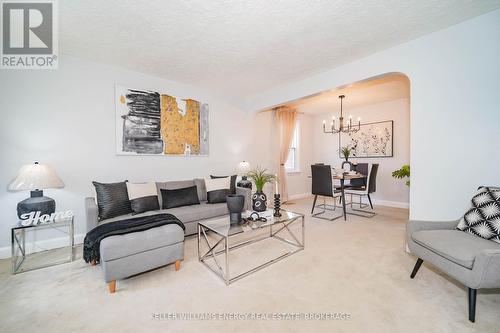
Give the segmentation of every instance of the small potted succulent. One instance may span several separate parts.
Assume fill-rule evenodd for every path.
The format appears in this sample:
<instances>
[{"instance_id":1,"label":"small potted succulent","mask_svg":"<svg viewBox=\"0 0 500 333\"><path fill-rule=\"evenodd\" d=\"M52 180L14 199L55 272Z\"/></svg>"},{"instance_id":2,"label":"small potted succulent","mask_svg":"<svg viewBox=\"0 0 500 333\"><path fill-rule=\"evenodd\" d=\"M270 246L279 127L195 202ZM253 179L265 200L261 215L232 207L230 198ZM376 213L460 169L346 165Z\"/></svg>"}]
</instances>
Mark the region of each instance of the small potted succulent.
<instances>
[{"instance_id":1,"label":"small potted succulent","mask_svg":"<svg viewBox=\"0 0 500 333\"><path fill-rule=\"evenodd\" d=\"M252 196L252 207L254 211L261 212L267 210L267 197L263 191L265 184L269 183L273 183L277 182L277 178L274 174L267 173L267 169L262 169L258 166L256 169L252 170L247 173L247 177L255 183L256 191Z\"/></svg>"}]
</instances>

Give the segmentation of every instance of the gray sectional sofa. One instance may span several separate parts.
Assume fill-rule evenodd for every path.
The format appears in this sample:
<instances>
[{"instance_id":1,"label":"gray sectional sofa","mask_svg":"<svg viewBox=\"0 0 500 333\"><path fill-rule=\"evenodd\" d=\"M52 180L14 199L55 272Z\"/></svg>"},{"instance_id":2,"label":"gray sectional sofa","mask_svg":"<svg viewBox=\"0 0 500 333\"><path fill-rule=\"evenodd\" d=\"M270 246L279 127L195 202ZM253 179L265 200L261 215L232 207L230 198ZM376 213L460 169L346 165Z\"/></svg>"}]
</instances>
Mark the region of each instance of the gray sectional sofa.
<instances>
[{"instance_id":1,"label":"gray sectional sofa","mask_svg":"<svg viewBox=\"0 0 500 333\"><path fill-rule=\"evenodd\" d=\"M211 204L207 203L206 191L203 179L194 179L192 180L161 182L157 182L159 202L161 207L162 202L160 189L175 189L188 187L196 185L197 187L200 204L196 205L187 206L168 209L163 209L156 211L150 211L143 213L134 215L130 214L119 216L105 220L99 221L97 204L94 197L85 198L85 204L87 232L99 224L120 220L133 217L147 216L162 213L168 213L172 214L182 221L186 227L185 232L185 236L196 234L197 230L197 222L203 220L210 219L215 217L228 215L227 203L221 203ZM251 190L247 188L236 187L236 194L240 194L245 196L245 203L244 210L250 209L251 205Z\"/></svg>"},{"instance_id":2,"label":"gray sectional sofa","mask_svg":"<svg viewBox=\"0 0 500 333\"><path fill-rule=\"evenodd\" d=\"M130 214L115 217L99 221L98 212L98 207L94 198L85 198L85 204L87 232L100 224L136 217L165 213L171 213L184 223L185 227L184 233L178 225L166 225L143 231L120 235L109 236L100 242L100 263L102 267L105 281L108 285L110 293L115 293L116 281L121 279L159 267L167 265L175 262L175 269L179 270L181 261L184 256L184 236L197 234L197 222L229 214L226 202L213 204L207 203L207 196L203 178L194 180L162 182L156 182L160 206L162 201L160 189L179 189L196 185L200 204L146 212L134 215ZM251 208L251 189L236 187L236 194L245 195L245 210Z\"/></svg>"}]
</instances>

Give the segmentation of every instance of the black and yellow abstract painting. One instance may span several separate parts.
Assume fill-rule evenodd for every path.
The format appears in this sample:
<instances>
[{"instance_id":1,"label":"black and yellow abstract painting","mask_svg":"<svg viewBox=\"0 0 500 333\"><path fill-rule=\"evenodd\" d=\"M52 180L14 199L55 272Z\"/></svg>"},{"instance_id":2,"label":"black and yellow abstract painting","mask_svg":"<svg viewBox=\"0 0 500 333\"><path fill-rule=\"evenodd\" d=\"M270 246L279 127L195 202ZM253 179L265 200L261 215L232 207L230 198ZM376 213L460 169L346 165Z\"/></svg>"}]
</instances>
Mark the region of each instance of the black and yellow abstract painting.
<instances>
[{"instance_id":1,"label":"black and yellow abstract painting","mask_svg":"<svg viewBox=\"0 0 500 333\"><path fill-rule=\"evenodd\" d=\"M179 98L166 94L161 94L155 91L132 89L116 86L116 128L117 154L126 155L182 155L207 156L209 152L209 105L190 98Z\"/></svg>"}]
</instances>

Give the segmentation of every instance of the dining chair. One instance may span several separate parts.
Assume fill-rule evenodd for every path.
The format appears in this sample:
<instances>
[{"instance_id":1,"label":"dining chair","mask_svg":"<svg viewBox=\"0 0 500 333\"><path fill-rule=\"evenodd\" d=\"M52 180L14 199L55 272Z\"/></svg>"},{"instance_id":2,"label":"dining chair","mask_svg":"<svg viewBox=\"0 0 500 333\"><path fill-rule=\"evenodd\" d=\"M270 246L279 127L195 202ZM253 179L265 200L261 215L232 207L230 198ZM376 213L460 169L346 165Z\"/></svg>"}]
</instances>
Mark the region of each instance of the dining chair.
<instances>
[{"instance_id":1,"label":"dining chair","mask_svg":"<svg viewBox=\"0 0 500 333\"><path fill-rule=\"evenodd\" d=\"M312 205L311 216L314 217L332 221L336 219L341 217L343 215L336 216L332 218L327 218L321 215L325 214L327 210L328 211L336 211L336 198L340 197L341 195L340 191L336 191L334 188L333 183L331 167L330 165L319 164L311 165L312 183L312 191L311 191L314 196L313 207ZM334 199L334 205L330 205L326 204L326 197L330 197ZM323 199L323 204L316 205L317 197L322 195ZM323 210L318 213L314 213L314 210L316 207L321 208L322 206Z\"/></svg>"},{"instance_id":2,"label":"dining chair","mask_svg":"<svg viewBox=\"0 0 500 333\"><path fill-rule=\"evenodd\" d=\"M366 196L368 198L369 204L372 210L373 210L373 206L370 194L376 192L376 180L378 169L379 164L368 164L368 171L367 178L363 179L359 179L363 182L363 184L357 183L357 186L351 186L345 189L345 194L351 195L351 200L350 204L353 211L359 212L364 214L358 214L352 213L350 214L359 215L365 217L372 217L376 215L374 211L368 211L364 210L368 205L362 203L362 197ZM359 203L354 203L353 198L354 194L355 195L359 196ZM359 209L353 208L353 204L359 204Z\"/></svg>"}]
</instances>

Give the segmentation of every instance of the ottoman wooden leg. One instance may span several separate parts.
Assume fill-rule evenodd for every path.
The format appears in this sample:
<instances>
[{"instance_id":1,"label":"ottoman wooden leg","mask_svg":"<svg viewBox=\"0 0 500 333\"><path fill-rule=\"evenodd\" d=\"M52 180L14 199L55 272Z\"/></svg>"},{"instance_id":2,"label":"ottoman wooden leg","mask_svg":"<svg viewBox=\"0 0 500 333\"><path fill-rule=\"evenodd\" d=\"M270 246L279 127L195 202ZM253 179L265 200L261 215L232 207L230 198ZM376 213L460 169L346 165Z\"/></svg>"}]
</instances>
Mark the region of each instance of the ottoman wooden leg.
<instances>
[{"instance_id":1,"label":"ottoman wooden leg","mask_svg":"<svg viewBox=\"0 0 500 333\"><path fill-rule=\"evenodd\" d=\"M110 293L115 293L116 285L116 280L112 280L114 281L108 282L108 289Z\"/></svg>"},{"instance_id":2,"label":"ottoman wooden leg","mask_svg":"<svg viewBox=\"0 0 500 333\"><path fill-rule=\"evenodd\" d=\"M180 268L180 264L181 264L180 260L177 260L175 263L175 269L177 272Z\"/></svg>"}]
</instances>

